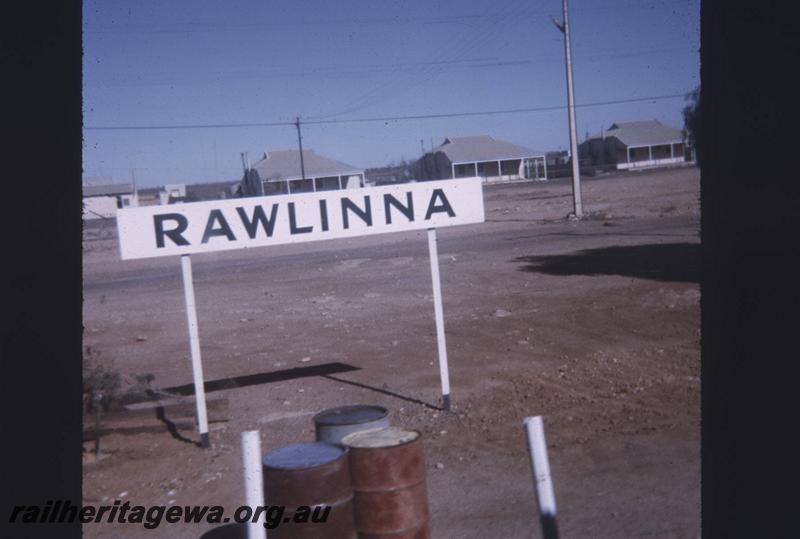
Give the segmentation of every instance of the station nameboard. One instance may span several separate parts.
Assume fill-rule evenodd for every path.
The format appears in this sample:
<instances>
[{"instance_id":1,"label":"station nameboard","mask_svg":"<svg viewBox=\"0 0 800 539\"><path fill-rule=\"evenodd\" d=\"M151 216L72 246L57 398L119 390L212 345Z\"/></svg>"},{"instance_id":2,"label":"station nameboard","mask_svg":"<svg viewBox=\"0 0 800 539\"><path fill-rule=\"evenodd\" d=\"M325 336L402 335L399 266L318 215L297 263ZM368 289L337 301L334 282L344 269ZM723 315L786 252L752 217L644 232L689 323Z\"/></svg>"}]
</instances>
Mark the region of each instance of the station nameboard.
<instances>
[{"instance_id":1,"label":"station nameboard","mask_svg":"<svg viewBox=\"0 0 800 539\"><path fill-rule=\"evenodd\" d=\"M286 195L255 197L119 209L116 214L122 260L179 255L332 239L478 223L485 221L481 177L468 178Z\"/></svg>"}]
</instances>

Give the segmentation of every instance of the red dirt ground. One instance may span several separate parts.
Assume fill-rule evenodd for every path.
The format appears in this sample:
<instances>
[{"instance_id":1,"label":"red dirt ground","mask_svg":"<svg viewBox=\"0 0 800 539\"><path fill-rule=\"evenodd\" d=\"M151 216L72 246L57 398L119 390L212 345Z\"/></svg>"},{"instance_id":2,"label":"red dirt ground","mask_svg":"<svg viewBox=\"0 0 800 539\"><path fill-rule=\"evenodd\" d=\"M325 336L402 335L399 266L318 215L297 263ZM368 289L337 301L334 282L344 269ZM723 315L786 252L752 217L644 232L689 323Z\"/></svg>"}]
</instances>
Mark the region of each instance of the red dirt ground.
<instances>
[{"instance_id":1,"label":"red dirt ground","mask_svg":"<svg viewBox=\"0 0 800 539\"><path fill-rule=\"evenodd\" d=\"M351 372L229 387L214 393L229 398L229 422L212 423L211 450L196 448L193 429L103 436L101 460L87 452L84 468L84 504L103 504L120 498L134 504L223 505L230 511L244 502L239 439L242 430L261 429L263 452L286 444L314 440L312 414L330 407L368 402L388 407L392 423L423 432L433 536L437 538L512 538L541 536L522 420L529 415L543 415L563 537L700 537L700 412L699 169L686 168L589 179L583 185L585 220L573 222L563 219L571 209L571 185L568 180L486 187L486 223L440 230L438 236L453 405L451 413L434 409L441 404L426 233L416 232L193 256L201 343L206 381L340 362L358 369ZM152 373L160 389L192 383L179 260L171 259L119 261L115 238L84 241L84 344L99 352L100 363L132 380L135 374ZM152 532L134 524L84 524L85 537L199 537L210 524L163 524Z\"/></svg>"}]
</instances>

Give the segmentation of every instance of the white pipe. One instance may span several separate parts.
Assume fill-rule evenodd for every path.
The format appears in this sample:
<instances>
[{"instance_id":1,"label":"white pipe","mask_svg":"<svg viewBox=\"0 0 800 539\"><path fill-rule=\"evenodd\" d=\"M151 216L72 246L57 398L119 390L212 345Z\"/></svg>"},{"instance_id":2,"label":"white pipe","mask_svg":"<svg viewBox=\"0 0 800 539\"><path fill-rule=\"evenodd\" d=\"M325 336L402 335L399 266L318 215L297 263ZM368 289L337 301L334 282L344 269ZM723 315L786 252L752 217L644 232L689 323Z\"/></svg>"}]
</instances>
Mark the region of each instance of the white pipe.
<instances>
[{"instance_id":1,"label":"white pipe","mask_svg":"<svg viewBox=\"0 0 800 539\"><path fill-rule=\"evenodd\" d=\"M438 256L436 229L428 229L428 241L433 290L438 349L438 353L443 400L443 408L448 411L450 407L450 388L444 322Z\"/></svg>"},{"instance_id":2,"label":"white pipe","mask_svg":"<svg viewBox=\"0 0 800 539\"><path fill-rule=\"evenodd\" d=\"M197 412L198 428L201 438L201 445L206 448L210 446L209 437L203 374L199 339L191 260L189 255L182 255L181 258L184 290L189 332L191 355Z\"/></svg>"},{"instance_id":3,"label":"white pipe","mask_svg":"<svg viewBox=\"0 0 800 539\"><path fill-rule=\"evenodd\" d=\"M263 475L262 470L261 455L260 432L255 430L241 432L241 435L245 490L245 502L254 512L264 505ZM267 535L264 526L264 513L261 512L257 521L247 523L248 539L266 539Z\"/></svg>"},{"instance_id":4,"label":"white pipe","mask_svg":"<svg viewBox=\"0 0 800 539\"><path fill-rule=\"evenodd\" d=\"M528 447L530 454L533 473L540 513L541 517L549 516L554 518L556 514L556 505L548 458L542 418L539 416L527 417L524 421L527 433Z\"/></svg>"}]
</instances>

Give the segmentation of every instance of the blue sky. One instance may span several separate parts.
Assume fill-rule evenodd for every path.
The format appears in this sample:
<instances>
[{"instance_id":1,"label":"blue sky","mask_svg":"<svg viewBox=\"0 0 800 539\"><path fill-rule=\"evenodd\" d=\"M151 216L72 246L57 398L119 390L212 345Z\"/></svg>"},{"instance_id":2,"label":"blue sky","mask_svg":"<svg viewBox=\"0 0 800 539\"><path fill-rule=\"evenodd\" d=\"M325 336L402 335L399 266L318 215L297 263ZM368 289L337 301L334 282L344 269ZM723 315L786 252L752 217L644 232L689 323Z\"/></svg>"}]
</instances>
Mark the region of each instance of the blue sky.
<instances>
[{"instance_id":1,"label":"blue sky","mask_svg":"<svg viewBox=\"0 0 800 539\"><path fill-rule=\"evenodd\" d=\"M241 176L241 151L254 163L265 151L298 147L295 126L136 130L107 130L86 128L261 123L332 120L342 123L302 125L303 146L361 168L418 158L422 151L450 136L487 134L538 150L568 149L567 110L375 122L347 122L343 120L560 106L567 105L563 39L548 17L561 18L561 0L525 0L293 1L141 1L93 0L84 2L83 38L84 42L84 175L111 175L116 183L135 179L138 186L235 180ZM687 93L699 84L699 1L571 0L570 7L575 95L577 105ZM680 128L683 98L577 108L578 139L618 121L653 118Z\"/></svg>"}]
</instances>

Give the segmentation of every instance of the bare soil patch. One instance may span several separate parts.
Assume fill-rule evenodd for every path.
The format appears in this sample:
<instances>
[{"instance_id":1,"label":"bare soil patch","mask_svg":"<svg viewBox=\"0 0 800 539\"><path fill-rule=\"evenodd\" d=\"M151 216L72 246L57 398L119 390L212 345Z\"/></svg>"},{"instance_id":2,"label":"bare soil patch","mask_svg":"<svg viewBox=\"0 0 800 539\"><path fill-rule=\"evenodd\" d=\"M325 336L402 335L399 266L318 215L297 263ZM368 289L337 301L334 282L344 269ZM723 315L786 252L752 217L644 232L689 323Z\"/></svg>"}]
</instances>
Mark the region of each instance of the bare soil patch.
<instances>
[{"instance_id":1,"label":"bare soil patch","mask_svg":"<svg viewBox=\"0 0 800 539\"><path fill-rule=\"evenodd\" d=\"M528 415L544 415L563 537L698 537L700 533L700 416L699 169L685 168L584 181L583 196L587 218L577 223L563 219L571 209L570 181L486 187L486 223L438 231L453 404L452 413L441 412L431 285L425 233L409 233L193 256L201 342L206 380L229 401L230 421L212 424L212 449L198 449L192 429L110 434L102 438L103 459L87 458L84 467L84 503L102 504L125 498L133 504L223 505L230 511L244 502L239 443L240 431L260 428L263 451L314 438L312 414L337 405L369 403L388 407L392 423L423 432L433 532L436 538L539 537L538 520L522 421ZM119 261L115 238L97 232L86 237L84 252L84 343L97 351L105 367L120 371L126 384L142 373L154 373L156 387L178 390L192 382L179 260ZM210 525L163 525L152 532L130 524L85 524L85 537L199 537ZM280 375L297 368L308 369L299 378Z\"/></svg>"}]
</instances>

